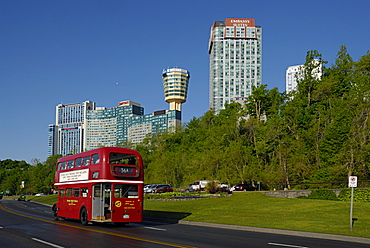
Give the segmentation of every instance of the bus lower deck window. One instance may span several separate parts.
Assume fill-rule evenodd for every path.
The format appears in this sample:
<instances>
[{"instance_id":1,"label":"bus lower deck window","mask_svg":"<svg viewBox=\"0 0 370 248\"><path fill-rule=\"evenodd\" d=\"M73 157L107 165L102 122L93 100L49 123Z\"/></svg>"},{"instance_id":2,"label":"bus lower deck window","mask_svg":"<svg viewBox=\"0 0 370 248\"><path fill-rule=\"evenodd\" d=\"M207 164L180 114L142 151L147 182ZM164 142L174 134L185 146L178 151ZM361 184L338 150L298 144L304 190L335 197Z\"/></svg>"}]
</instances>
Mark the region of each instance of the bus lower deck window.
<instances>
[{"instance_id":1,"label":"bus lower deck window","mask_svg":"<svg viewBox=\"0 0 370 248\"><path fill-rule=\"evenodd\" d=\"M81 189L82 195L82 197L88 197L88 188L83 188Z\"/></svg>"},{"instance_id":2,"label":"bus lower deck window","mask_svg":"<svg viewBox=\"0 0 370 248\"><path fill-rule=\"evenodd\" d=\"M114 187L114 197L117 198L137 198L138 196L138 185L120 184L116 184Z\"/></svg>"},{"instance_id":3,"label":"bus lower deck window","mask_svg":"<svg viewBox=\"0 0 370 248\"><path fill-rule=\"evenodd\" d=\"M80 195L80 189L78 188L74 188L73 191L73 197L79 197Z\"/></svg>"},{"instance_id":4,"label":"bus lower deck window","mask_svg":"<svg viewBox=\"0 0 370 248\"><path fill-rule=\"evenodd\" d=\"M66 196L68 197L72 197L72 188L67 188L66 191Z\"/></svg>"}]
</instances>

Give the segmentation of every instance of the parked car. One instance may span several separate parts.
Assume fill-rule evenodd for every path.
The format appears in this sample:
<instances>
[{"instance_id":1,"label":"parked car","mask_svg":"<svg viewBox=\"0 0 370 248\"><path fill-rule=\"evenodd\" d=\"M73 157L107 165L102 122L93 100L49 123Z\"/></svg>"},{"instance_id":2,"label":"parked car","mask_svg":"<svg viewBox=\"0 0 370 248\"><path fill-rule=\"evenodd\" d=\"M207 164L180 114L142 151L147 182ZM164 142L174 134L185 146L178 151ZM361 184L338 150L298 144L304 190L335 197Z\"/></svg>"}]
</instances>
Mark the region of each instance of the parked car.
<instances>
[{"instance_id":1,"label":"parked car","mask_svg":"<svg viewBox=\"0 0 370 248\"><path fill-rule=\"evenodd\" d=\"M213 182L217 183L218 186L220 191L223 192L228 192L229 190L229 186L226 184L220 183L219 181L215 180L208 181L204 180L206 181L194 181L193 184L187 185L185 189L186 192L203 191L204 191L208 183Z\"/></svg>"},{"instance_id":2,"label":"parked car","mask_svg":"<svg viewBox=\"0 0 370 248\"><path fill-rule=\"evenodd\" d=\"M152 188L156 187L156 184L152 184L154 185L149 185L145 187L144 188L144 193L152 193Z\"/></svg>"},{"instance_id":3,"label":"parked car","mask_svg":"<svg viewBox=\"0 0 370 248\"><path fill-rule=\"evenodd\" d=\"M191 189L191 190L188 191L204 191L207 184L208 183L212 181L208 181L204 180L205 181L194 181L193 184L190 185Z\"/></svg>"},{"instance_id":4,"label":"parked car","mask_svg":"<svg viewBox=\"0 0 370 248\"><path fill-rule=\"evenodd\" d=\"M220 187L222 192L229 192L230 190L229 185L221 183L220 182Z\"/></svg>"},{"instance_id":5,"label":"parked car","mask_svg":"<svg viewBox=\"0 0 370 248\"><path fill-rule=\"evenodd\" d=\"M155 190L162 186L171 186L168 184L157 184L153 185L145 190L144 189L144 193L148 194L149 193L155 193Z\"/></svg>"},{"instance_id":6,"label":"parked car","mask_svg":"<svg viewBox=\"0 0 370 248\"><path fill-rule=\"evenodd\" d=\"M193 192L194 191L192 185L194 184L189 184L187 185L186 185L184 189L181 189L182 192Z\"/></svg>"},{"instance_id":7,"label":"parked car","mask_svg":"<svg viewBox=\"0 0 370 248\"><path fill-rule=\"evenodd\" d=\"M256 190L255 187L251 186L253 185L247 184L238 184L232 187L235 189L233 190L238 191L254 191Z\"/></svg>"},{"instance_id":8,"label":"parked car","mask_svg":"<svg viewBox=\"0 0 370 248\"><path fill-rule=\"evenodd\" d=\"M145 193L147 189L148 189L153 185L149 184L144 185L144 189L143 187L144 193Z\"/></svg>"},{"instance_id":9,"label":"parked car","mask_svg":"<svg viewBox=\"0 0 370 248\"><path fill-rule=\"evenodd\" d=\"M153 193L160 193L173 192L173 188L170 186L161 186L157 188L155 188Z\"/></svg>"}]
</instances>

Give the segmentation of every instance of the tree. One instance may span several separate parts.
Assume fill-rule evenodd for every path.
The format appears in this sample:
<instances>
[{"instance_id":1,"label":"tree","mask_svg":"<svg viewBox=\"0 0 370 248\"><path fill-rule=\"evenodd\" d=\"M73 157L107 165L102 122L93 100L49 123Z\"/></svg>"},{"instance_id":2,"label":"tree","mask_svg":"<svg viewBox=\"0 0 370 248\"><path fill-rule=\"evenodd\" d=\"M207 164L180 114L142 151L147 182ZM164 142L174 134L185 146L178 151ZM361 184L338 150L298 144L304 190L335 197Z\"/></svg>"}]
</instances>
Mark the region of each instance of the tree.
<instances>
[{"instance_id":1,"label":"tree","mask_svg":"<svg viewBox=\"0 0 370 248\"><path fill-rule=\"evenodd\" d=\"M286 97L284 94L278 92L278 90L276 87L270 90L266 89L267 85L262 85L259 87L253 87L252 93L247 99L245 107L248 115L253 118L254 116L257 120L261 120L262 115L271 116L269 115L277 114Z\"/></svg>"},{"instance_id":2,"label":"tree","mask_svg":"<svg viewBox=\"0 0 370 248\"><path fill-rule=\"evenodd\" d=\"M307 106L311 105L312 98L312 94L317 88L321 78L320 74L321 75L323 64L327 62L322 60L322 55L315 50L312 50L307 52L305 64L302 67L297 76L297 87L298 93L297 97L304 97L307 102Z\"/></svg>"}]
</instances>

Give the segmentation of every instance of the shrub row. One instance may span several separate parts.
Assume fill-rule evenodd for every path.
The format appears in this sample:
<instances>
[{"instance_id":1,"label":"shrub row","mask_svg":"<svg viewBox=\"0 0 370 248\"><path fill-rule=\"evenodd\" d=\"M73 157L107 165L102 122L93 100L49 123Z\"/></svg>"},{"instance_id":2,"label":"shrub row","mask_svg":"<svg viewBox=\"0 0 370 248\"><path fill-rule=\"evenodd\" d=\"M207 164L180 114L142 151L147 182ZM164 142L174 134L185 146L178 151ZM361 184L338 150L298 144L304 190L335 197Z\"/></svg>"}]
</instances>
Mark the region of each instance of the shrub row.
<instances>
[{"instance_id":1,"label":"shrub row","mask_svg":"<svg viewBox=\"0 0 370 248\"><path fill-rule=\"evenodd\" d=\"M370 189L354 189L354 201L359 202L370 202ZM346 189L341 191L338 197L338 200L343 201L350 201L351 195L351 189Z\"/></svg>"},{"instance_id":2,"label":"shrub row","mask_svg":"<svg viewBox=\"0 0 370 248\"><path fill-rule=\"evenodd\" d=\"M317 190L312 190L312 192L307 196L301 196L297 198L301 198L310 199L333 200L346 201L350 201L351 195L351 189L347 189L341 190L341 191L337 197L333 190L325 189L319 189ZM354 192L354 201L359 202L370 202L370 189L355 189Z\"/></svg>"}]
</instances>

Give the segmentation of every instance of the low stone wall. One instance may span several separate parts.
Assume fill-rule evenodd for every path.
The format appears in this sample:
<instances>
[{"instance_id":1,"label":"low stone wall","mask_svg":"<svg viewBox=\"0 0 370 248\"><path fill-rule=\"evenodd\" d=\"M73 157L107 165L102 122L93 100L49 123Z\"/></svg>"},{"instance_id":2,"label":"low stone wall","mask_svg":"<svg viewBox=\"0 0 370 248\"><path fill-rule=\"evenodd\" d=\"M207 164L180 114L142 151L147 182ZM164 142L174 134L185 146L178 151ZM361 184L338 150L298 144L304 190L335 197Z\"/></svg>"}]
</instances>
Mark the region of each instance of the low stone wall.
<instances>
[{"instance_id":1,"label":"low stone wall","mask_svg":"<svg viewBox=\"0 0 370 248\"><path fill-rule=\"evenodd\" d=\"M283 191L269 191L265 193L268 196L276 197L287 198L296 198L299 196L308 196L311 192L311 190L285 190Z\"/></svg>"},{"instance_id":2,"label":"low stone wall","mask_svg":"<svg viewBox=\"0 0 370 248\"><path fill-rule=\"evenodd\" d=\"M269 191L265 193L268 196L276 197L289 198L296 198L299 196L307 196L313 191L309 190L285 190L283 191ZM339 189L332 189L336 194L338 196L341 190Z\"/></svg>"}]
</instances>

